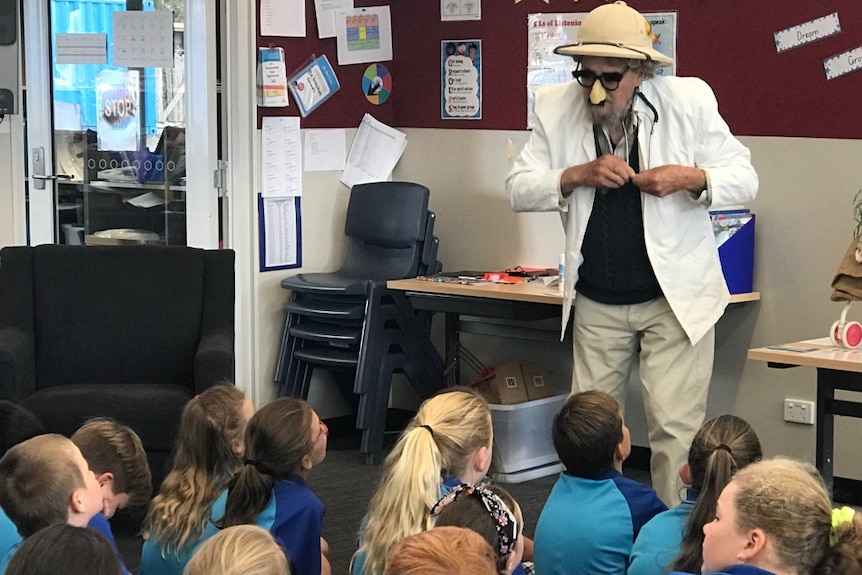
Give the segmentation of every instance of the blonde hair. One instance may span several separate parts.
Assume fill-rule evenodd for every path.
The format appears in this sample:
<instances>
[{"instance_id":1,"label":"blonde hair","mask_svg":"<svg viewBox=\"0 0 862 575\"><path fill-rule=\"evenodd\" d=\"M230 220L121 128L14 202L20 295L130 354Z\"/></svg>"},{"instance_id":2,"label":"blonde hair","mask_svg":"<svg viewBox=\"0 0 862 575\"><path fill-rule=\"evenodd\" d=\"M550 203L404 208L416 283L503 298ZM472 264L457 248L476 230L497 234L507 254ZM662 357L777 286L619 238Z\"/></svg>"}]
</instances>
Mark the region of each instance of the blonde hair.
<instances>
[{"instance_id":1,"label":"blonde hair","mask_svg":"<svg viewBox=\"0 0 862 575\"><path fill-rule=\"evenodd\" d=\"M217 385L208 389L187 403L182 412L179 432L173 458L173 466L163 482L159 494L153 499L142 527L143 539L153 538L164 554L181 550L187 543L195 543L203 536L205 524L210 518L212 504L241 465L242 459L234 450L236 445L241 443L246 423L241 412L245 397L242 391L232 385Z\"/></svg>"},{"instance_id":2,"label":"blonde hair","mask_svg":"<svg viewBox=\"0 0 862 575\"><path fill-rule=\"evenodd\" d=\"M238 525L224 529L202 544L192 557L184 569L183 575L290 575L290 571L285 553L266 529L255 525Z\"/></svg>"},{"instance_id":3,"label":"blonde hair","mask_svg":"<svg viewBox=\"0 0 862 575\"><path fill-rule=\"evenodd\" d=\"M384 462L384 468L379 486L371 501L365 527L361 534L361 544L356 554L365 554L364 575L382 574L387 552L400 539L430 528L433 522L429 512L441 495L441 476L445 474L457 477L467 470L473 455L479 448L491 446L493 435L490 411L484 399L470 390L456 390L437 395L425 401Z\"/></svg>"},{"instance_id":4,"label":"blonde hair","mask_svg":"<svg viewBox=\"0 0 862 575\"><path fill-rule=\"evenodd\" d=\"M415 534L402 539L394 545L386 560L384 575L497 575L496 558L491 546L476 532L465 527L444 526Z\"/></svg>"},{"instance_id":5,"label":"blonde hair","mask_svg":"<svg viewBox=\"0 0 862 575\"><path fill-rule=\"evenodd\" d=\"M862 573L860 552L862 540L862 519L857 512L851 522L837 531L834 545L830 545L832 530L832 504L821 478L811 466L787 458L776 458L751 464L738 472L731 483L738 487L734 501L736 509L736 527L741 530L762 529L769 537L776 561L785 568L793 570L802 575L839 573L849 575Z\"/></svg>"},{"instance_id":6,"label":"blonde hair","mask_svg":"<svg viewBox=\"0 0 862 575\"><path fill-rule=\"evenodd\" d=\"M146 453L139 437L130 427L118 423L108 418L95 418L89 420L71 436L71 441L77 445L92 471L98 475L108 472L113 474L113 486L115 494L127 494L129 498L129 507L143 506L148 503L152 493L152 481Z\"/></svg>"},{"instance_id":7,"label":"blonde hair","mask_svg":"<svg viewBox=\"0 0 862 575\"><path fill-rule=\"evenodd\" d=\"M57 523L66 523L69 518L69 507L72 494L87 485L74 456L77 448L68 438L55 434L46 434L29 439L9 449L0 461L0 505L16 526L20 535L25 538L48 526Z\"/></svg>"}]
</instances>

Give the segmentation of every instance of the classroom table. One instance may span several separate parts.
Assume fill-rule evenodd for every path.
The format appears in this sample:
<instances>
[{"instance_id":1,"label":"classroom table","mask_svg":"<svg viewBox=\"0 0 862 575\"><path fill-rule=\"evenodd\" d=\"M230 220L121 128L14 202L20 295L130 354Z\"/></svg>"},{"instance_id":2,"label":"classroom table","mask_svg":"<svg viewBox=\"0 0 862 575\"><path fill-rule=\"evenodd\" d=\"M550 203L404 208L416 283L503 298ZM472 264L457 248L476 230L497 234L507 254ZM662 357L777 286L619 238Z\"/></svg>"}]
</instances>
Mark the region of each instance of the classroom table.
<instances>
[{"instance_id":1,"label":"classroom table","mask_svg":"<svg viewBox=\"0 0 862 575\"><path fill-rule=\"evenodd\" d=\"M561 338L559 319L561 315L563 298L557 286L545 286L541 280L517 283L463 283L422 279L405 279L387 281L387 288L403 291L414 309L444 313L445 326L445 348L448 362L452 365L454 379L460 382L458 351L461 333L467 333L551 342L559 342ZM731 295L730 304L736 304L760 300L760 292ZM557 321L550 326L535 325L536 320L544 320L557 317ZM565 338L570 341L571 321Z\"/></svg>"},{"instance_id":2,"label":"classroom table","mask_svg":"<svg viewBox=\"0 0 862 575\"><path fill-rule=\"evenodd\" d=\"M800 366L816 367L817 374L816 411L815 415L816 433L816 446L815 463L829 488L842 495L842 501L857 503L862 500L862 482L834 476L834 416L862 418L862 402L835 399L836 390L862 392L862 350L836 347L826 338L821 338L778 345L748 349L748 359L764 362L771 368L790 368Z\"/></svg>"}]
</instances>

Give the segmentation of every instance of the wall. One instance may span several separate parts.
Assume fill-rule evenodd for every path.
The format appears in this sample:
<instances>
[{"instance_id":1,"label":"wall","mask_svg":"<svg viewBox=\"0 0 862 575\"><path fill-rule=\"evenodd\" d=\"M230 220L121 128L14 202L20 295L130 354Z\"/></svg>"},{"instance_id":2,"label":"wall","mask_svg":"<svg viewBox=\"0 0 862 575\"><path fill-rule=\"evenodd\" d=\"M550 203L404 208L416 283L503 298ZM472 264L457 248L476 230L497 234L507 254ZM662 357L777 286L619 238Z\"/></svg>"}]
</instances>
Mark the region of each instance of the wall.
<instances>
[{"instance_id":1,"label":"wall","mask_svg":"<svg viewBox=\"0 0 862 575\"><path fill-rule=\"evenodd\" d=\"M709 416L731 411L755 424L767 454L785 454L814 461L814 427L785 423L783 419L783 398L815 399L815 369L774 370L759 362L746 361L747 348L823 336L841 311L841 305L829 301L831 279L853 233L851 198L862 185L858 159L862 154L862 141L763 137L743 137L743 142L750 147L762 187L752 209L757 215L755 288L763 294L760 302L730 307L717 326L716 362L708 409ZM439 257L448 270L555 264L563 238L557 214L515 214L509 208L503 184L510 163L506 152L509 139L519 148L527 139L526 131L461 131L407 128L408 147L393 177L423 183L432 190L430 208L437 213L436 233L441 239ZM306 239L305 270L313 271L336 268L343 254L341 233L347 190L337 182L337 174L306 174L303 204ZM490 365L514 356L530 356L552 368L556 373L555 386L566 390L571 367L570 346L464 336L465 345ZM854 442L862 429L858 422L839 419L836 428L836 474L862 479L862 462L853 454ZM272 301L268 330L271 350L268 372L273 373L286 296L278 286L282 274L262 274L268 287L260 296ZM628 401L627 419L636 445L647 446L644 418L635 385ZM317 409L337 415L344 412L344 404L331 405L331 391L313 389L311 399ZM442 344L441 318L436 318L434 338L439 350Z\"/></svg>"}]
</instances>

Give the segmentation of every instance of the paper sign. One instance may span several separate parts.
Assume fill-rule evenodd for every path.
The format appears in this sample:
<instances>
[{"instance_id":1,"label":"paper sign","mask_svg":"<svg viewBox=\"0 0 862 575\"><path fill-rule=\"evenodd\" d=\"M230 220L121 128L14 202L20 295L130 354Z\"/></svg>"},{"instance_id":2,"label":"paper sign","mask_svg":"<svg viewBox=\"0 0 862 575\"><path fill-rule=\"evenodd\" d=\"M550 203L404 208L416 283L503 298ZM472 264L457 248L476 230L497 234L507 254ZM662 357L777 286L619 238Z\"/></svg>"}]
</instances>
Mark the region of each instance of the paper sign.
<instances>
[{"instance_id":1,"label":"paper sign","mask_svg":"<svg viewBox=\"0 0 862 575\"><path fill-rule=\"evenodd\" d=\"M338 65L346 65L360 63L368 63L393 60L390 6L377 6L337 12L336 17Z\"/></svg>"},{"instance_id":2,"label":"paper sign","mask_svg":"<svg viewBox=\"0 0 862 575\"><path fill-rule=\"evenodd\" d=\"M265 198L258 194L258 215L260 266L261 271L302 267L301 201L299 197Z\"/></svg>"},{"instance_id":3,"label":"paper sign","mask_svg":"<svg viewBox=\"0 0 862 575\"><path fill-rule=\"evenodd\" d=\"M150 67L173 68L173 13L166 11L116 11L112 13L113 35L113 65L119 67Z\"/></svg>"},{"instance_id":4,"label":"paper sign","mask_svg":"<svg viewBox=\"0 0 862 575\"><path fill-rule=\"evenodd\" d=\"M441 21L472 20L481 20L481 0L440 0L441 16Z\"/></svg>"},{"instance_id":5,"label":"paper sign","mask_svg":"<svg viewBox=\"0 0 862 575\"><path fill-rule=\"evenodd\" d=\"M296 117L278 116L280 117L263 117L262 122L261 168L262 180L261 185L262 189L261 194L266 197L300 196L302 191L302 161L300 127L300 119Z\"/></svg>"},{"instance_id":6,"label":"paper sign","mask_svg":"<svg viewBox=\"0 0 862 575\"><path fill-rule=\"evenodd\" d=\"M298 37L306 37L305 0L261 0L259 11L260 27L262 36Z\"/></svg>"},{"instance_id":7,"label":"paper sign","mask_svg":"<svg viewBox=\"0 0 862 575\"><path fill-rule=\"evenodd\" d=\"M862 45L852 50L837 55L824 60L824 66L827 79L830 80L859 69L862 68Z\"/></svg>"},{"instance_id":8,"label":"paper sign","mask_svg":"<svg viewBox=\"0 0 862 575\"><path fill-rule=\"evenodd\" d=\"M107 35L103 33L79 33L71 34L59 33L55 35L56 47L56 64L107 64Z\"/></svg>"},{"instance_id":9,"label":"paper sign","mask_svg":"<svg viewBox=\"0 0 862 575\"><path fill-rule=\"evenodd\" d=\"M350 10L354 8L353 0L315 0L315 8L318 31L318 37L321 39L333 37L337 36L336 25L336 15L338 11L343 11Z\"/></svg>"},{"instance_id":10,"label":"paper sign","mask_svg":"<svg viewBox=\"0 0 862 575\"><path fill-rule=\"evenodd\" d=\"M448 40L441 41L441 119L481 119L482 113L482 96L481 87L482 83L481 66L481 40L477 39L469 40Z\"/></svg>"},{"instance_id":11,"label":"paper sign","mask_svg":"<svg viewBox=\"0 0 862 575\"><path fill-rule=\"evenodd\" d=\"M838 13L836 12L784 30L774 33L776 49L779 53L789 49L815 41L838 33L841 31Z\"/></svg>"}]
</instances>

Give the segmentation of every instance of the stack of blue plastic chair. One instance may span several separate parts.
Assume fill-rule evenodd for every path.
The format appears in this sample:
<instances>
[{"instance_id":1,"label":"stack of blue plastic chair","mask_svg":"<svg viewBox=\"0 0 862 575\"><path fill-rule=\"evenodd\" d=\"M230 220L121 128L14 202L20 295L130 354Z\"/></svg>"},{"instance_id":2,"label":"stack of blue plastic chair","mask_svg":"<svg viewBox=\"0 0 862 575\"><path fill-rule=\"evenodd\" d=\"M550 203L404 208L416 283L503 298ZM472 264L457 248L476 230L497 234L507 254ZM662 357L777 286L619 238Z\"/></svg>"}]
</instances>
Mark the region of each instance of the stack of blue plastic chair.
<instances>
[{"instance_id":1,"label":"stack of blue plastic chair","mask_svg":"<svg viewBox=\"0 0 862 575\"><path fill-rule=\"evenodd\" d=\"M353 393L358 396L356 427L362 431L360 451L365 454L367 464L379 461L382 452L392 373L403 372L421 399L430 396L442 386L443 361L429 340L430 315L414 311L401 292L386 288L386 281L436 273L442 268L436 258L439 241L433 234L435 215L427 209L429 190L419 184L398 182L380 182L356 185L351 190L345 227L348 244L346 260L338 272L299 274L282 280L282 287L291 291L275 380L282 385L282 395L307 399L313 369L320 368L353 375Z\"/></svg>"}]
</instances>

